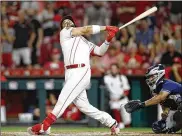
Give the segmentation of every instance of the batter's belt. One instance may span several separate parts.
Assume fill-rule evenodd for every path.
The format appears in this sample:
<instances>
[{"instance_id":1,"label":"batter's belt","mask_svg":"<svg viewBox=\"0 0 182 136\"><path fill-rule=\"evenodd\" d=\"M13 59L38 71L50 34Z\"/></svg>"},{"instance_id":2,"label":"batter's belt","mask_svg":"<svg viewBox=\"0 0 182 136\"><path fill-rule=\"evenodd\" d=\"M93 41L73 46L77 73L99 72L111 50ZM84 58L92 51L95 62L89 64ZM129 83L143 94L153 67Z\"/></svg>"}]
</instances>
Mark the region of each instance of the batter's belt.
<instances>
[{"instance_id":1,"label":"batter's belt","mask_svg":"<svg viewBox=\"0 0 182 136\"><path fill-rule=\"evenodd\" d=\"M85 64L83 63L79 64L76 64L68 65L64 68L69 69L70 69L82 67L85 67Z\"/></svg>"}]
</instances>

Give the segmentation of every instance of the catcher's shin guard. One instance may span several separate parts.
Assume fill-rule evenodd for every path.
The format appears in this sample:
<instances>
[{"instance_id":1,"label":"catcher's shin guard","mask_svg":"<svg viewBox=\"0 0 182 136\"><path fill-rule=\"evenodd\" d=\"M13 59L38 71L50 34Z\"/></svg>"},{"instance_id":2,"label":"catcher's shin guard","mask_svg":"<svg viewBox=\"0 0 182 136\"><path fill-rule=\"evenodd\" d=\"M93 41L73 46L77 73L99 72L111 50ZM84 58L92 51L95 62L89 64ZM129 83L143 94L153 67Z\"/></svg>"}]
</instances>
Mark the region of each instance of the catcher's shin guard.
<instances>
[{"instance_id":1,"label":"catcher's shin guard","mask_svg":"<svg viewBox=\"0 0 182 136\"><path fill-rule=\"evenodd\" d=\"M177 126L182 129L182 112L180 111L176 111L173 116L173 120L176 122L176 126Z\"/></svg>"}]
</instances>

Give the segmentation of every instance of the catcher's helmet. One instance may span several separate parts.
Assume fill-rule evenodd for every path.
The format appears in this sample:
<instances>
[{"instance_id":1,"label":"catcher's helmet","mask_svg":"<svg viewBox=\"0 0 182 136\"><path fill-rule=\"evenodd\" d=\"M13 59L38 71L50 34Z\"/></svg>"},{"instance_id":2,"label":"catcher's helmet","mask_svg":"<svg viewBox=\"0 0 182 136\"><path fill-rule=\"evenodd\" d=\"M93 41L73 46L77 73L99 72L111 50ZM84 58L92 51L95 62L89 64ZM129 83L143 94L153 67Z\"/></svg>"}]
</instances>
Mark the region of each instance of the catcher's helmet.
<instances>
[{"instance_id":1,"label":"catcher's helmet","mask_svg":"<svg viewBox=\"0 0 182 136\"><path fill-rule=\"evenodd\" d=\"M60 24L61 29L63 29L63 24L64 20L66 20L67 19L72 21L74 25L75 26L76 26L74 21L72 17L69 15L65 16L64 16L61 21Z\"/></svg>"},{"instance_id":2,"label":"catcher's helmet","mask_svg":"<svg viewBox=\"0 0 182 136\"><path fill-rule=\"evenodd\" d=\"M146 79L146 83L147 83L151 91L154 91L156 88L161 82L162 81L163 81L165 74L165 70L163 65L162 64L158 64L149 68L148 69L145 75Z\"/></svg>"},{"instance_id":3,"label":"catcher's helmet","mask_svg":"<svg viewBox=\"0 0 182 136\"><path fill-rule=\"evenodd\" d=\"M167 132L166 125L166 121L164 120L159 120L161 121L157 121L152 124L152 128L153 132L158 134L161 133L166 133Z\"/></svg>"}]
</instances>

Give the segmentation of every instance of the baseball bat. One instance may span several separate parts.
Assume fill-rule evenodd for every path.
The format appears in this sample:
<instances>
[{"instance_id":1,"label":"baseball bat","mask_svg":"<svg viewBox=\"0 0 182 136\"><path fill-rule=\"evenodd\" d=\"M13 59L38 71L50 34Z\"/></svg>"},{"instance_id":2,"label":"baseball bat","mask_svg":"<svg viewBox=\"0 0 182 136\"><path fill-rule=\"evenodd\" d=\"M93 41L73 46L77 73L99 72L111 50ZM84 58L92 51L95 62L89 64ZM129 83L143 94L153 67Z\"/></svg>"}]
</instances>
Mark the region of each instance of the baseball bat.
<instances>
[{"instance_id":1,"label":"baseball bat","mask_svg":"<svg viewBox=\"0 0 182 136\"><path fill-rule=\"evenodd\" d=\"M138 16L132 20L120 27L119 29L121 29L139 20L146 17L147 16L155 12L156 10L157 12L157 7L153 7L151 8Z\"/></svg>"}]
</instances>

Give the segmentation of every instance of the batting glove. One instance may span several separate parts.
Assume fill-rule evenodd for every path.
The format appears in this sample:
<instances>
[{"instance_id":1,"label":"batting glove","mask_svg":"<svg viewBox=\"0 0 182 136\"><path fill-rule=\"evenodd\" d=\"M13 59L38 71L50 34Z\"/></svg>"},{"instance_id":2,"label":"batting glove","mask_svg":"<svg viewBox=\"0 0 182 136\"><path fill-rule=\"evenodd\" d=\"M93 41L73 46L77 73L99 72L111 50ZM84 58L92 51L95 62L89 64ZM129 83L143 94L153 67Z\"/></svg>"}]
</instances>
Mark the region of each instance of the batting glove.
<instances>
[{"instance_id":1,"label":"batting glove","mask_svg":"<svg viewBox=\"0 0 182 136\"><path fill-rule=\"evenodd\" d=\"M106 26L106 31L109 31L107 32L111 31L115 32L115 33L119 31L119 28L114 26Z\"/></svg>"},{"instance_id":2,"label":"batting glove","mask_svg":"<svg viewBox=\"0 0 182 136\"><path fill-rule=\"evenodd\" d=\"M119 28L112 26L106 26L106 29L108 33L106 41L107 40L109 43L111 41L113 37L114 37L119 30Z\"/></svg>"}]
</instances>

